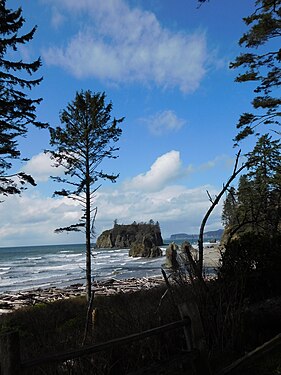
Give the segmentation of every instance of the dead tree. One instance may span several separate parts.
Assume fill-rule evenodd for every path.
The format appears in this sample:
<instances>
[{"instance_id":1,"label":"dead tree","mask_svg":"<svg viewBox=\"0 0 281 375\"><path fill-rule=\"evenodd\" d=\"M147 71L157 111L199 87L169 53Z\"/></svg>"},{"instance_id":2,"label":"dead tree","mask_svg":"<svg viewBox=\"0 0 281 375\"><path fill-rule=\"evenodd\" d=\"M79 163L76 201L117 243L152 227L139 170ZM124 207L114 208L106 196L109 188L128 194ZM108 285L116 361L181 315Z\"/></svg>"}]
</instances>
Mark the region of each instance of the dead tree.
<instances>
[{"instance_id":1,"label":"dead tree","mask_svg":"<svg viewBox=\"0 0 281 375\"><path fill-rule=\"evenodd\" d=\"M198 267L200 274L203 275L203 254L204 250L203 245L204 229L208 219L210 215L216 206L219 202L224 193L226 192L229 187L231 183L243 169L249 166L249 162L248 162L244 164L239 168L238 167L239 158L241 153L241 150L239 150L238 154L237 154L233 171L232 175L230 177L227 182L223 187L219 194L213 200L208 191L207 193L209 197L211 204L211 205L204 217L201 223L198 242L198 250L199 254Z\"/></svg>"}]
</instances>

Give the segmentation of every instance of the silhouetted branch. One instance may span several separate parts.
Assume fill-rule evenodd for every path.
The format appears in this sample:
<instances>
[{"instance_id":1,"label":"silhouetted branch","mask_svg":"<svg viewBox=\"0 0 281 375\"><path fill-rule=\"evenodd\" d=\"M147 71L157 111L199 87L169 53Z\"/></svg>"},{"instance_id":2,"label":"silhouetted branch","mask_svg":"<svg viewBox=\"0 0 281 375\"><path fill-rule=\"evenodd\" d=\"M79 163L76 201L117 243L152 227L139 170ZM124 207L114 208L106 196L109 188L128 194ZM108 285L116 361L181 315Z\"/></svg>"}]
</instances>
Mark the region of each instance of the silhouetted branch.
<instances>
[{"instance_id":1,"label":"silhouetted branch","mask_svg":"<svg viewBox=\"0 0 281 375\"><path fill-rule=\"evenodd\" d=\"M231 183L243 169L249 166L249 162L244 164L239 168L238 169L238 164L241 152L241 150L239 150L238 154L237 154L233 171L232 175L230 177L227 182L223 187L219 194L216 196L211 205L204 217L201 224L200 229L198 243L199 258L198 265L201 276L203 273L203 243L204 229L207 221L210 215L214 209L215 207L219 202L224 193L226 192Z\"/></svg>"}]
</instances>

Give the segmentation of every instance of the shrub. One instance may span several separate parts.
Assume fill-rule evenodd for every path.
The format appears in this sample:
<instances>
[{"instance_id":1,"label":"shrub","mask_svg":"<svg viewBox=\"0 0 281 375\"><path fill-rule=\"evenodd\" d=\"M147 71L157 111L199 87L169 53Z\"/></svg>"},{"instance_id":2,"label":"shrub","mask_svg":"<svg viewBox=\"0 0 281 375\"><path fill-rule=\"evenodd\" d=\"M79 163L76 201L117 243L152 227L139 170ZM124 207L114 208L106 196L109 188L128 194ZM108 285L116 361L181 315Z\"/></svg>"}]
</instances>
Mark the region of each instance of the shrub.
<instances>
[{"instance_id":1,"label":"shrub","mask_svg":"<svg viewBox=\"0 0 281 375\"><path fill-rule=\"evenodd\" d=\"M281 264L281 234L267 235L259 235L248 233L243 235L239 238L231 241L226 247L224 254L222 256L222 264L219 270L219 277L222 281L226 281L229 286L238 285L242 288L240 292L245 292L245 296L260 297L265 297L280 294L281 290L280 278Z\"/></svg>"}]
</instances>

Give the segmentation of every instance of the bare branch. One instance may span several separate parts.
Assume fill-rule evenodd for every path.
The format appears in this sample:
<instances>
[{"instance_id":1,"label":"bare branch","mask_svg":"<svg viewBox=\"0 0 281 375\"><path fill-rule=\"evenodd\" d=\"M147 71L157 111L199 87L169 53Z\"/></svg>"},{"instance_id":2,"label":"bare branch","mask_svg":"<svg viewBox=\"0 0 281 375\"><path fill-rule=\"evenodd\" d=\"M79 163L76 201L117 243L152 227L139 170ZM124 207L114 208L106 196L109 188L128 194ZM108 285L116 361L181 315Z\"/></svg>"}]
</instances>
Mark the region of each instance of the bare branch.
<instances>
[{"instance_id":1,"label":"bare branch","mask_svg":"<svg viewBox=\"0 0 281 375\"><path fill-rule=\"evenodd\" d=\"M213 200L208 190L206 191L208 196L211 203L213 203Z\"/></svg>"},{"instance_id":2,"label":"bare branch","mask_svg":"<svg viewBox=\"0 0 281 375\"><path fill-rule=\"evenodd\" d=\"M207 221L210 215L214 209L215 207L219 202L224 193L226 192L231 183L237 176L241 171L249 165L249 163L247 163L243 164L240 168L238 168L239 158L241 153L240 149L237 155L234 166L234 169L232 174L225 185L223 187L219 194L218 194L205 215L201 223L199 237L198 241L199 259L198 264L199 262L199 269L202 276L203 270L203 250L204 252L203 243L204 229Z\"/></svg>"}]
</instances>

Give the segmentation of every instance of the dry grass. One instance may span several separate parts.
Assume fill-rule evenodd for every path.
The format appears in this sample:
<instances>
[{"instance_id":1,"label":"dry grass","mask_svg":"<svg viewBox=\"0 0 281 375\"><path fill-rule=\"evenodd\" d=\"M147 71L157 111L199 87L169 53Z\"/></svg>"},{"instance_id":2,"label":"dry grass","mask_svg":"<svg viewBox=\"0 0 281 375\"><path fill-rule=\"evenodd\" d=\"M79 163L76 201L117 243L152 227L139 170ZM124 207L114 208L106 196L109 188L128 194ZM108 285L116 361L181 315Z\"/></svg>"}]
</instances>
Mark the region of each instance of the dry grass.
<instances>
[{"instance_id":1,"label":"dry grass","mask_svg":"<svg viewBox=\"0 0 281 375\"><path fill-rule=\"evenodd\" d=\"M197 302L205 330L209 353L209 357L213 370L221 368L242 355L247 351L251 350L279 332L278 318L281 307L275 303L275 321L269 313L272 309L271 305L264 311L265 303L260 303L260 310L257 314L258 307L248 305L239 294L239 290L229 290L216 281L209 281L208 292L196 284L185 284L173 288L174 299L168 292L163 299L165 286L134 293L95 298L95 306L94 325L92 333L88 338L87 344L97 343L139 332L180 319L179 313L175 303L191 299ZM84 297L70 299L23 309L1 317L0 324L1 331L18 330L20 334L22 359L25 360L63 351L80 348L83 338L87 306ZM186 373L185 365L189 368L189 374L193 374L190 363L181 364L181 359L171 366L172 358L182 352L185 348L183 329L140 341L128 346L115 346L111 350L77 360L34 369L25 374L93 374L98 375L131 374L144 367L164 363L162 370L155 370L154 374L179 374ZM267 365L257 364L258 368L254 373L261 374L280 374L280 352L267 357ZM265 319L268 324L263 331ZM252 372L244 372L248 375Z\"/></svg>"},{"instance_id":2,"label":"dry grass","mask_svg":"<svg viewBox=\"0 0 281 375\"><path fill-rule=\"evenodd\" d=\"M42 304L34 307L22 309L2 317L0 324L2 332L14 329L19 330L21 343L22 359L25 360L81 347L83 336L87 306L84 298L77 298L70 300L63 300L48 304ZM95 312L92 336L88 338L87 344L97 343L139 332L179 319L179 313L168 297L161 300L165 290L160 287L130 294L122 294L106 297L96 297L95 302ZM185 342L181 329L172 333L156 338L146 339L126 347L118 346L109 351L82 360L70 361L56 367L52 366L46 366L27 373L32 374L125 374L154 362L158 363L171 357L185 347Z\"/></svg>"}]
</instances>

